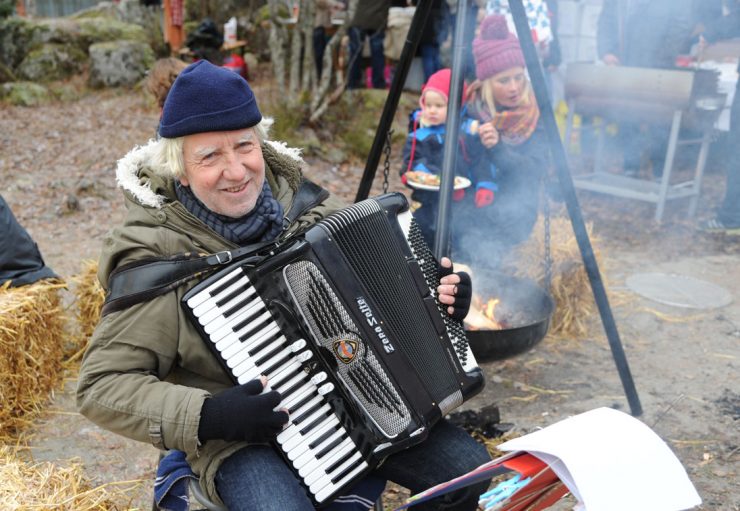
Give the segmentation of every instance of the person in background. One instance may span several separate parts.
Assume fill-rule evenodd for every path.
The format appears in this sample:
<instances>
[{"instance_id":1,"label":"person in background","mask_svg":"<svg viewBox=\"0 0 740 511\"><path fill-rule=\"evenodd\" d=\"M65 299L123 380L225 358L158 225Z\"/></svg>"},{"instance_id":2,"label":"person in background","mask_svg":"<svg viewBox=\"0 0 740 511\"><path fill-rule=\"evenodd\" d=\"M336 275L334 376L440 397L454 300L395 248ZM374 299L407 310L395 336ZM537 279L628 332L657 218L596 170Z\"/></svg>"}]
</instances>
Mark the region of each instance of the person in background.
<instances>
[{"instance_id":1,"label":"person in background","mask_svg":"<svg viewBox=\"0 0 740 511\"><path fill-rule=\"evenodd\" d=\"M322 74L324 53L328 42L333 32L332 17L334 13L345 8L341 2L334 0L317 0L315 4L315 10L313 36L313 44L315 64L318 78L320 79Z\"/></svg>"},{"instance_id":2,"label":"person in background","mask_svg":"<svg viewBox=\"0 0 740 511\"><path fill-rule=\"evenodd\" d=\"M738 79L731 107L730 116L730 129L727 135L727 178L724 198L717 211L716 216L701 224L701 229L710 233L716 233L734 236L740 236L740 81ZM702 39L702 45L715 43L721 40L740 37L740 1L730 0L725 4L726 13L715 18L705 20L699 34ZM740 74L740 62L737 69Z\"/></svg>"},{"instance_id":3,"label":"person in background","mask_svg":"<svg viewBox=\"0 0 740 511\"><path fill-rule=\"evenodd\" d=\"M180 72L166 99L159 129L160 138L133 150L118 163L117 176L126 201L128 215L121 226L111 231L105 240L99 264L99 278L104 289L109 290L114 270L154 260L160 262L193 252L214 254L261 242L285 241L343 206L326 192L306 194L298 151L267 139L267 127L250 86L240 75L201 60ZM259 509L263 511L314 510L305 490L270 442L290 419L288 410L276 409L282 398L276 390L263 391L269 382L264 376L235 387L230 376L179 306L183 295L194 286L195 281L169 288L149 300L126 304L104 314L91 339L81 365L76 396L79 412L103 428L159 448L181 450L209 499L234 511ZM401 484L415 493L472 470L490 459L486 449L467 433L443 419L432 428L424 442L390 456L370 475ZM444 276L436 292L454 318L464 317L470 305L469 279L461 272ZM474 510L488 481L452 493L420 509ZM451 261L443 257L442 267L451 272Z\"/></svg>"},{"instance_id":4,"label":"person in background","mask_svg":"<svg viewBox=\"0 0 740 511\"><path fill-rule=\"evenodd\" d=\"M558 21L558 4L556 0L525 0L524 5L532 35L544 73L543 74L552 97L553 88L551 74L557 70L561 63L559 40L557 33ZM505 16L510 27L513 32L514 23L510 8L507 0L486 0L486 14L500 14Z\"/></svg>"},{"instance_id":5,"label":"person in background","mask_svg":"<svg viewBox=\"0 0 740 511\"><path fill-rule=\"evenodd\" d=\"M471 193L466 192L453 219L452 229L453 243L452 254L462 262L467 262L473 267L496 267L504 256L512 247L528 238L538 214L540 184L549 163L548 143L540 119L540 112L530 83L526 75L525 61L518 39L509 30L504 16L495 14L485 18L473 43L477 79L468 88L463 124L472 123L466 146L471 162L475 185Z\"/></svg>"},{"instance_id":6,"label":"person in background","mask_svg":"<svg viewBox=\"0 0 740 511\"><path fill-rule=\"evenodd\" d=\"M145 88L153 97L161 112L164 106L167 95L173 83L181 71L187 67L187 63L179 59L172 57L157 59L149 71L145 83Z\"/></svg>"},{"instance_id":7,"label":"person in background","mask_svg":"<svg viewBox=\"0 0 740 511\"><path fill-rule=\"evenodd\" d=\"M439 197L439 191L419 189L412 176L419 173L433 175L441 177L444 149L449 92L450 88L451 71L448 67L434 73L424 85L419 100L420 108L410 114L410 128L403 151L403 164L401 170L401 181L412 189L411 200L420 205L414 211L414 216L428 245L434 247ZM456 160L456 175L464 176L468 174L464 151L461 151ZM453 191L453 200L460 201L465 193L463 189Z\"/></svg>"},{"instance_id":8,"label":"person in background","mask_svg":"<svg viewBox=\"0 0 740 511\"><path fill-rule=\"evenodd\" d=\"M445 23L446 19L444 9L448 6L444 0L432 0L432 6L431 11L422 32L417 53L421 56L424 78L425 83L436 72L442 68L440 57L440 47L446 38L448 33ZM418 0L411 1L412 6L418 6Z\"/></svg>"},{"instance_id":9,"label":"person in background","mask_svg":"<svg viewBox=\"0 0 740 511\"><path fill-rule=\"evenodd\" d=\"M0 287L8 282L11 287L15 287L32 284L43 279L59 279L52 269L46 265L38 247L30 235L17 220L4 198L0 194Z\"/></svg>"},{"instance_id":10,"label":"person in background","mask_svg":"<svg viewBox=\"0 0 740 511\"><path fill-rule=\"evenodd\" d=\"M562 63L562 57L558 32L559 28L558 0L546 0L546 4L551 28L552 38L542 56L542 65L547 83L553 108L557 107L554 96L553 77Z\"/></svg>"},{"instance_id":11,"label":"person in background","mask_svg":"<svg viewBox=\"0 0 740 511\"><path fill-rule=\"evenodd\" d=\"M375 89L386 89L384 47L383 47L385 28L387 21L388 11L392 4L391 0L359 0L352 20L349 27L349 70L348 89L362 88L364 83L362 69L362 50L365 39L369 38L371 55L372 85Z\"/></svg>"},{"instance_id":12,"label":"person in background","mask_svg":"<svg viewBox=\"0 0 740 511\"><path fill-rule=\"evenodd\" d=\"M665 69L674 69L676 59L684 50L691 37L692 29L692 0L604 0L597 27L597 53L602 62L609 66L623 66ZM626 176L633 177L639 176L642 152L648 151L652 167L652 176L657 179L662 176L670 127L651 124L645 126L646 133L642 133L641 126L639 122L621 122L619 126L619 142L623 149L623 171Z\"/></svg>"}]
</instances>

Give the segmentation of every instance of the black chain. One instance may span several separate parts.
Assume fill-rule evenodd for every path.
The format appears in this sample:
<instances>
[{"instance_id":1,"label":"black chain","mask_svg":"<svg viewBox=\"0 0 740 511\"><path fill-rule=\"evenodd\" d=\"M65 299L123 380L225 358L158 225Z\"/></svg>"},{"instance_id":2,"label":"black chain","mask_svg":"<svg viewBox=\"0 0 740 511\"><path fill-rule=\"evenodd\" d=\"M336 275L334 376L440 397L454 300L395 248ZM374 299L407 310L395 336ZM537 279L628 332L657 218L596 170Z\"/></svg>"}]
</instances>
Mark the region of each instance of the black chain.
<instances>
[{"instance_id":1,"label":"black chain","mask_svg":"<svg viewBox=\"0 0 740 511\"><path fill-rule=\"evenodd\" d=\"M384 149L383 149L385 158L384 162L383 177L383 193L387 193L389 186L390 163L391 149L391 138L393 133L393 129L390 129L386 135L386 139Z\"/></svg>"},{"instance_id":2,"label":"black chain","mask_svg":"<svg viewBox=\"0 0 740 511\"><path fill-rule=\"evenodd\" d=\"M551 216L549 191L550 181L549 176L545 175L544 190L544 201L543 205L544 223L544 252L545 274L545 290L549 295L551 291L552 273L552 268L553 262L551 254Z\"/></svg>"}]
</instances>

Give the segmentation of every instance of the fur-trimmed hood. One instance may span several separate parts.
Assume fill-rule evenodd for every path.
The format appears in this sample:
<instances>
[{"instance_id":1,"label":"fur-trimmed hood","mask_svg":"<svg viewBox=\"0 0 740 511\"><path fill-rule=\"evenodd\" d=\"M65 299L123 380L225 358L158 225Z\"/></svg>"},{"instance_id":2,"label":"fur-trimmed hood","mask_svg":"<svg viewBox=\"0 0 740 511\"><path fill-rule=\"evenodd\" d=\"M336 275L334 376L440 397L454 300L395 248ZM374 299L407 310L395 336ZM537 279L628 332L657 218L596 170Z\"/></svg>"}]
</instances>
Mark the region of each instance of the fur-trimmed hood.
<instances>
[{"instance_id":1,"label":"fur-trimmed hood","mask_svg":"<svg viewBox=\"0 0 740 511\"><path fill-rule=\"evenodd\" d=\"M131 199L143 206L159 209L163 207L166 201L173 197L172 190L173 178L156 173L151 166L157 149L158 140L151 139L147 144L135 147L118 161L116 172L117 183ZM266 178L271 187L275 190L277 177L283 177L288 183L291 189L295 192L300 184L302 159L300 149L288 147L284 142L274 141L266 141L262 146L263 155L266 165Z\"/></svg>"}]
</instances>

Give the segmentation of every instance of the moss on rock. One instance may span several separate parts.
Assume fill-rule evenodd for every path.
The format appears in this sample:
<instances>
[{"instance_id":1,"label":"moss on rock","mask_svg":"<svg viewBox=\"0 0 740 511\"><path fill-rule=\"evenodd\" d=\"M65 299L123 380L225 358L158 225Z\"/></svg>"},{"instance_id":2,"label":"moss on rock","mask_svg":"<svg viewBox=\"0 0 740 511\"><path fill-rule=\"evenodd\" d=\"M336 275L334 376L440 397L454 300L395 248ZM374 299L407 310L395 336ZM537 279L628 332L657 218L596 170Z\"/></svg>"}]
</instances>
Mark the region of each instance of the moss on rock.
<instances>
[{"instance_id":1,"label":"moss on rock","mask_svg":"<svg viewBox=\"0 0 740 511\"><path fill-rule=\"evenodd\" d=\"M102 18L85 18L78 20L81 36L88 45L104 42L122 40L137 41L143 43L147 43L147 35L142 27L113 19L100 17Z\"/></svg>"},{"instance_id":2,"label":"moss on rock","mask_svg":"<svg viewBox=\"0 0 740 511\"><path fill-rule=\"evenodd\" d=\"M41 46L29 52L18 67L18 75L23 79L32 81L43 82L65 79L78 73L82 70L87 59L87 55L73 45L65 45L54 43L50 43Z\"/></svg>"},{"instance_id":3,"label":"moss on rock","mask_svg":"<svg viewBox=\"0 0 740 511\"><path fill-rule=\"evenodd\" d=\"M49 93L45 86L30 82L11 82L0 85L0 99L9 104L19 106L35 106L49 100Z\"/></svg>"}]
</instances>

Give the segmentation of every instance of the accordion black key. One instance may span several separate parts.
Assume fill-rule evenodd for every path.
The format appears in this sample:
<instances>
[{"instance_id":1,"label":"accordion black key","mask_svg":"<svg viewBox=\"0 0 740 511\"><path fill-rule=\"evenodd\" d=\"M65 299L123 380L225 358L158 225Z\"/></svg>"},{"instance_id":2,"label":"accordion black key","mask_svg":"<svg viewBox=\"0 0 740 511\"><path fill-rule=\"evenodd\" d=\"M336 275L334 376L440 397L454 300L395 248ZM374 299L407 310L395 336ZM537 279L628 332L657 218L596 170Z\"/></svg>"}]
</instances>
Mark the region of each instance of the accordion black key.
<instances>
[{"instance_id":1,"label":"accordion black key","mask_svg":"<svg viewBox=\"0 0 740 511\"><path fill-rule=\"evenodd\" d=\"M290 410L290 422L275 440L278 447L317 505L327 503L373 468L386 456L422 441L435 422L481 390L484 379L468 345L462 323L451 319L436 298L439 268L409 210L405 196L396 193L368 199L330 215L295 239L232 264L197 285L183 297L183 308L237 385L266 374L271 388L282 393L281 407Z\"/></svg>"}]
</instances>

